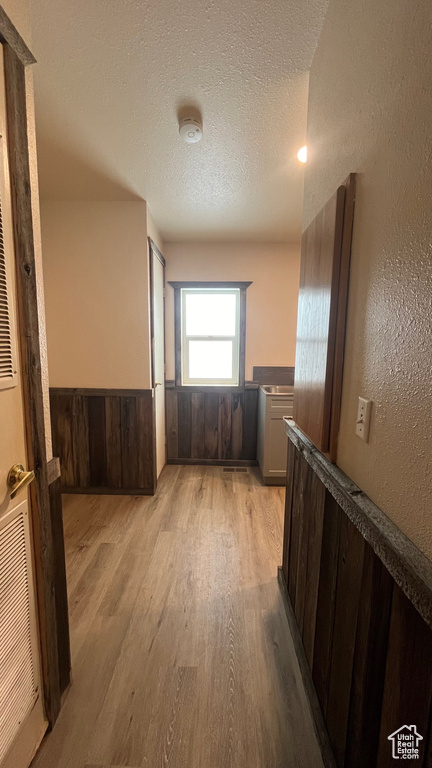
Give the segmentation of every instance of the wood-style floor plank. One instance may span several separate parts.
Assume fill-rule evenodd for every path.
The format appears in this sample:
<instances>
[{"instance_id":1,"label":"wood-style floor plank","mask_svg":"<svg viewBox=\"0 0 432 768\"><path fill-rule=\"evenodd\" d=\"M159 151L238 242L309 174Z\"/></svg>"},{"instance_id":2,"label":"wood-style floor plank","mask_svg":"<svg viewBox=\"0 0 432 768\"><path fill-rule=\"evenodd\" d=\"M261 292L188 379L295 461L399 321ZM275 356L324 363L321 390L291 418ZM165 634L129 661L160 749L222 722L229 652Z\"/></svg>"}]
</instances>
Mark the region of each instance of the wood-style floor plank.
<instances>
[{"instance_id":1,"label":"wood-style floor plank","mask_svg":"<svg viewBox=\"0 0 432 768\"><path fill-rule=\"evenodd\" d=\"M32 768L323 768L275 573L282 559L283 489L263 486L254 467L246 473L224 473L220 467L174 466L164 468L155 497L68 496L63 500L72 640L73 682L53 732L46 737Z\"/></svg>"}]
</instances>

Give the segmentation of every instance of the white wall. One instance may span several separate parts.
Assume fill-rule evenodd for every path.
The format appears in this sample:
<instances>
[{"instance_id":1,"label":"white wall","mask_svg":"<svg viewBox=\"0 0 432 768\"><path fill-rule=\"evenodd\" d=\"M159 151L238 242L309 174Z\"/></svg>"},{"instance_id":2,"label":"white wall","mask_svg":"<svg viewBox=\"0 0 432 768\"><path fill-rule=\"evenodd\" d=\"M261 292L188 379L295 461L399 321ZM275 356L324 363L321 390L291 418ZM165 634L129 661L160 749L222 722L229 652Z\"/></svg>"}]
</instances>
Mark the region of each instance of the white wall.
<instances>
[{"instance_id":1,"label":"white wall","mask_svg":"<svg viewBox=\"0 0 432 768\"><path fill-rule=\"evenodd\" d=\"M293 366L295 361L295 348L300 252L299 245L267 244L166 243L164 254L167 260L166 281L254 281L247 291L246 365L246 380L252 380L252 369L254 365L270 365ZM167 379L174 379L174 320L173 289L167 285L166 315Z\"/></svg>"},{"instance_id":2,"label":"white wall","mask_svg":"<svg viewBox=\"0 0 432 768\"><path fill-rule=\"evenodd\" d=\"M147 221L146 202L63 202L43 201L41 207L50 383L52 387L105 388L150 388L150 373Z\"/></svg>"},{"instance_id":3,"label":"white wall","mask_svg":"<svg viewBox=\"0 0 432 768\"><path fill-rule=\"evenodd\" d=\"M430 3L399 0L331 0L310 76L308 123L309 160L306 171L304 224L305 228L350 171L358 172L358 188L356 202L338 464L420 548L432 558L432 400L431 396L432 204L432 102L431 98L432 66L430 29L431 17ZM354 436L358 395L374 400L369 445Z\"/></svg>"}]
</instances>

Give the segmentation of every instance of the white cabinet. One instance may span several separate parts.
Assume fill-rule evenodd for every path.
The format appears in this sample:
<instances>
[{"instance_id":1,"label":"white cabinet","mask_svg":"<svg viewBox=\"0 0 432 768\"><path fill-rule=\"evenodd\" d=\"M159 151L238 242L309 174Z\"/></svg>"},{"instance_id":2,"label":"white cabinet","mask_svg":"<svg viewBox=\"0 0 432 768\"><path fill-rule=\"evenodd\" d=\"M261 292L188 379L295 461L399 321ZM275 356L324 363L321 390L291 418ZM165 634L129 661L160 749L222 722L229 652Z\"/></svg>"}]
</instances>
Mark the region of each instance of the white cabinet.
<instances>
[{"instance_id":1,"label":"white cabinet","mask_svg":"<svg viewBox=\"0 0 432 768\"><path fill-rule=\"evenodd\" d=\"M286 476L287 446L287 439L283 417L292 417L293 409L293 393L273 394L262 387L259 391L258 416L258 459L265 484L284 485Z\"/></svg>"}]
</instances>

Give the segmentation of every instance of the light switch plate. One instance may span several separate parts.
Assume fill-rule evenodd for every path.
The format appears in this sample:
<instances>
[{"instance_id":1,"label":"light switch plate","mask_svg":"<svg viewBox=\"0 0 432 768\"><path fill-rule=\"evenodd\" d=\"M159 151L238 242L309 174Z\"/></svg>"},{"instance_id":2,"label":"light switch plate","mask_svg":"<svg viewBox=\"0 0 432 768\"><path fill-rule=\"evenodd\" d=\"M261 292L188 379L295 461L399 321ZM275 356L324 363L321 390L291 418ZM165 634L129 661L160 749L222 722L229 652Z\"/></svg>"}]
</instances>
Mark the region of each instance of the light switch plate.
<instances>
[{"instance_id":1,"label":"light switch plate","mask_svg":"<svg viewBox=\"0 0 432 768\"><path fill-rule=\"evenodd\" d=\"M369 436L372 401L359 396L358 401L358 405L356 425L356 435L361 439L368 443Z\"/></svg>"}]
</instances>

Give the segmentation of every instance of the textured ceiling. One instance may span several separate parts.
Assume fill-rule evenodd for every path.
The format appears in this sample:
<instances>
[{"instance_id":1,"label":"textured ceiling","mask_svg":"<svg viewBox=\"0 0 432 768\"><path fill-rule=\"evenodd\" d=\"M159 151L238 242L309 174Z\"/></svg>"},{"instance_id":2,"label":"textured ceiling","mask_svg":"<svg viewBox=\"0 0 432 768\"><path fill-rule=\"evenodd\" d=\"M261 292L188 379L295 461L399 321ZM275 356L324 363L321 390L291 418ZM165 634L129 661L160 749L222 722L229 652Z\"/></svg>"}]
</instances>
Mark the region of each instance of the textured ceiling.
<instances>
[{"instance_id":1,"label":"textured ceiling","mask_svg":"<svg viewBox=\"0 0 432 768\"><path fill-rule=\"evenodd\" d=\"M146 199L165 240L240 240L295 241L300 238L303 179L303 169L296 159L296 151L305 141L308 74L326 9L326 0L195 0L156 0L152 2L128 0L31 0L32 46L38 62L35 68L36 92L36 116L41 194L42 198L109 200ZM178 136L178 116L189 104L202 112L204 137L198 145L185 145Z\"/></svg>"}]
</instances>

